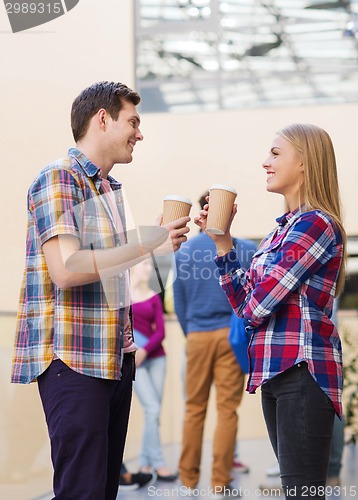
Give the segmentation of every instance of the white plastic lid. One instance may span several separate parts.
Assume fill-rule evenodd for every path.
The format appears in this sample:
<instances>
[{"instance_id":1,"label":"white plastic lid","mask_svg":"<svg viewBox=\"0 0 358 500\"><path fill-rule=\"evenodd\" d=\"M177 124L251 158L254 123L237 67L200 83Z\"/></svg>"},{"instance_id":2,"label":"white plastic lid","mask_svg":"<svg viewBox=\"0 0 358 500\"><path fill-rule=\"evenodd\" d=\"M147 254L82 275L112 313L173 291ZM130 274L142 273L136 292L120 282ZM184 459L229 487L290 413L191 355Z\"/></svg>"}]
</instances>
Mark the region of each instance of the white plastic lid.
<instances>
[{"instance_id":1,"label":"white plastic lid","mask_svg":"<svg viewBox=\"0 0 358 500\"><path fill-rule=\"evenodd\" d=\"M233 187L221 184L216 184L212 186L211 186L209 190L209 191L213 189L219 189L229 191L237 195L237 192L235 188Z\"/></svg>"},{"instance_id":2,"label":"white plastic lid","mask_svg":"<svg viewBox=\"0 0 358 500\"><path fill-rule=\"evenodd\" d=\"M190 199L185 197L183 197L179 195L167 195L164 199L164 201L179 201L192 205L192 203Z\"/></svg>"}]
</instances>

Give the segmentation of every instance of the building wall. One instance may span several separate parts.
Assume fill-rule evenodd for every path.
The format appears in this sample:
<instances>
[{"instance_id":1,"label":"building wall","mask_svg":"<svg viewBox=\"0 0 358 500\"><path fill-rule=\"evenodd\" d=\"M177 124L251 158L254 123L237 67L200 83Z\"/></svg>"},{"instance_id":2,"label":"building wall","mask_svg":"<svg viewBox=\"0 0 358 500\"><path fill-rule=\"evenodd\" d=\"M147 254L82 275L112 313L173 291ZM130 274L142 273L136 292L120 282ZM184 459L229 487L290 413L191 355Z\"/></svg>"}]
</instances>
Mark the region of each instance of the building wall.
<instances>
[{"instance_id":1,"label":"building wall","mask_svg":"<svg viewBox=\"0 0 358 500\"><path fill-rule=\"evenodd\" d=\"M0 98L2 115L0 126L2 168L4 177L1 199L2 228L3 234L1 249L1 282L7 285L0 288L0 310L15 311L24 260L24 244L26 217L26 194L28 186L40 169L53 160L62 156L73 143L69 123L69 113L72 100L85 86L99 80L119 80L134 86L133 0L108 0L101 2L87 0L80 2L72 11L52 22L21 33L11 34L3 9L0 16L1 58ZM281 196L265 193L265 176L260 166L266 155L275 132L285 124L297 121L311 122L326 128L332 136L336 147L347 229L350 234L358 234L357 199L355 192L358 181L358 144L356 138L356 118L358 114L358 104L337 105L295 108L243 110L190 114L147 114L142 116L142 128L145 138L143 143L137 144L133 161L130 165L114 166L113 174L123 181L136 224L151 224L161 210L163 197L167 194L176 193L191 197L195 201L204 190L213 183L227 183L237 188L239 210L233 226L236 235L261 238L272 227L283 206ZM193 205L193 215L197 214L198 206Z\"/></svg>"},{"instance_id":2,"label":"building wall","mask_svg":"<svg viewBox=\"0 0 358 500\"><path fill-rule=\"evenodd\" d=\"M5 9L0 8L0 58L1 62L0 95L1 112L0 135L2 167L5 178L0 200L1 212L2 243L0 253L3 263L0 280L7 285L2 286L0 292L0 310L15 311L24 260L24 244L26 217L26 194L29 185L40 169L50 162L64 155L73 144L69 121L69 114L72 101L84 87L96 81L105 80L121 80L133 86L134 60L132 4L132 0L108 0L101 2L94 0L81 0L74 9L62 17L31 30L15 34L10 33Z\"/></svg>"},{"instance_id":3,"label":"building wall","mask_svg":"<svg viewBox=\"0 0 358 500\"><path fill-rule=\"evenodd\" d=\"M107 0L103 2L86 0L80 2L70 13L50 23L22 33L11 34L4 9L0 9L0 50L1 66L0 89L1 118L0 125L1 159L3 178L0 200L2 237L0 250L1 262L0 312L16 310L24 259L26 216L26 194L29 184L42 167L65 153L73 145L69 123L71 100L86 86L98 80L119 80L134 86L133 0ZM239 210L234 225L234 234L245 237L262 237L273 225L283 206L281 198L265 192L265 176L260 166L268 151L275 131L285 124L296 121L313 122L327 129L331 135L336 147L348 234L358 234L357 202L356 189L358 182L358 142L356 137L358 104L344 105L232 111L178 115L143 115L141 127L146 140L136 146L133 164L113 167L114 176L123 181L136 224L151 224L161 210L162 199L166 194L177 193L197 200L200 194L213 183L227 183L237 188ZM12 464L11 453L24 453L24 460L8 474L3 467L0 482L19 479L25 468L30 475L29 456L39 461L33 468L48 467L48 447L45 426L35 386L15 388L9 384L9 377L15 317L2 316L0 323L2 333L0 347L2 394L6 400L0 412L1 445L0 464ZM247 436L261 435L264 431L257 408L259 398L255 397L243 411L243 422L255 424L242 432ZM173 418L173 399L167 399L165 413L168 424L164 431L164 440L178 439L180 435L180 412ZM173 333L169 354L178 373L182 344L178 324L173 323L168 327ZM138 431L131 423L129 447L134 451L138 449ZM177 392L181 390L177 377L174 383ZM41 442L44 447L44 459L41 454ZM193 216L199 208L193 207ZM258 417L252 420L253 411Z\"/></svg>"}]
</instances>

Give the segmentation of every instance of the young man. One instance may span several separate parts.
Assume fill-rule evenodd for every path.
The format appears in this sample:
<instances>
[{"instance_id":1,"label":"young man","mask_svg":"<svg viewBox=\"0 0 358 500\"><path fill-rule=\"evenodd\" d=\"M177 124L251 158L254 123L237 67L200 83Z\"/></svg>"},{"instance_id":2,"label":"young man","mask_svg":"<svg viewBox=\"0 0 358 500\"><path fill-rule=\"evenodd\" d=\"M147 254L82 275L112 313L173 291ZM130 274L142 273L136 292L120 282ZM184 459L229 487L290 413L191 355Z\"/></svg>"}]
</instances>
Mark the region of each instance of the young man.
<instances>
[{"instance_id":1,"label":"young man","mask_svg":"<svg viewBox=\"0 0 358 500\"><path fill-rule=\"evenodd\" d=\"M27 383L37 380L51 440L51 453L54 470L54 491L56 500L114 500L117 494L131 401L135 346L132 336L128 290L128 269L163 243L169 237L175 251L186 239L188 216L163 227L151 227L129 243L127 239L121 184L109 175L114 163L131 163L134 146L144 138L139 129L140 121L136 106L140 101L139 95L121 83L101 82L88 87L75 100L72 105L71 124L76 147L69 150L68 155L45 168L34 181L28 192L28 219L26 265L21 292L12 376L12 382Z\"/></svg>"}]
</instances>

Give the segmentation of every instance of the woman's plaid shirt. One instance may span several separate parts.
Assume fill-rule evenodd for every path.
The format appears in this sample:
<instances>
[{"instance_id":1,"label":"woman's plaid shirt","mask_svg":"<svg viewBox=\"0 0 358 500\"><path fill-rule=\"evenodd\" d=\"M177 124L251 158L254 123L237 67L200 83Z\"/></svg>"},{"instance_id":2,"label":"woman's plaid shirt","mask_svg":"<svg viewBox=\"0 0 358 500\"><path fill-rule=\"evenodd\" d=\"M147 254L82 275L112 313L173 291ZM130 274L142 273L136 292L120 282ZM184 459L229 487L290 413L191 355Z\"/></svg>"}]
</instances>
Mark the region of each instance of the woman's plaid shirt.
<instances>
[{"instance_id":1,"label":"woman's plaid shirt","mask_svg":"<svg viewBox=\"0 0 358 500\"><path fill-rule=\"evenodd\" d=\"M341 263L343 250L341 233L329 217L321 211L316 210L303 213L297 211L286 214L277 220L279 226L262 243L254 256L250 269L246 273L240 267L235 250L216 260L221 275L220 282L237 316L244 317L248 330L253 331L249 347L250 371L247 390L252 393L262 384L276 375L302 361L306 361L311 374L333 403L337 414L342 415L341 396L343 383L341 342L336 328L331 320L332 310L337 278Z\"/></svg>"},{"instance_id":2,"label":"woman's plaid shirt","mask_svg":"<svg viewBox=\"0 0 358 500\"><path fill-rule=\"evenodd\" d=\"M117 233L112 215L104 200L100 170L94 165L77 149L69 149L68 156L46 167L34 181L28 192L28 221L26 247L26 264L21 289L12 372L12 382L27 383L34 381L50 364L55 354L65 363L77 372L90 376L108 379L120 380L123 348L123 334L125 329L130 328L129 307L125 301L126 294L124 273L113 278L82 286L60 289L51 281L41 246L50 238L64 234L74 235L80 239L81 248L111 248L123 242L123 236ZM116 202L123 225L125 229L124 209L121 185L112 178L107 177L115 194Z\"/></svg>"}]
</instances>

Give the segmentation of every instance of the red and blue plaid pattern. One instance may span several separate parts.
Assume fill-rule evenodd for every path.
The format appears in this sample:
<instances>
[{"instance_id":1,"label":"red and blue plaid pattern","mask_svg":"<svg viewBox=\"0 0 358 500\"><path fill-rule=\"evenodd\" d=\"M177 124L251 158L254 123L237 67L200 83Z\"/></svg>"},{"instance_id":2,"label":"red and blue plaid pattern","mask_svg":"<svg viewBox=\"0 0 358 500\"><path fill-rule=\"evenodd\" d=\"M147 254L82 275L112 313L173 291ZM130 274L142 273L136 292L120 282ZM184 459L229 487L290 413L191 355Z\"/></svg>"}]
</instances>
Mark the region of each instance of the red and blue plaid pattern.
<instances>
[{"instance_id":1,"label":"red and blue plaid pattern","mask_svg":"<svg viewBox=\"0 0 358 500\"><path fill-rule=\"evenodd\" d=\"M343 384L341 342L336 328L331 320L337 278L342 259L343 250L341 233L329 217L319 210L302 213L297 211L286 214L277 220L279 226L262 243L253 258L250 269L246 272L241 269L234 249L226 255L216 259L220 274L220 282L236 314L240 317L244 317L247 327L252 333L249 349L250 365L250 373L247 390L252 393L266 381L301 361L306 361L313 377L332 401L338 415L342 415L341 396Z\"/></svg>"},{"instance_id":2,"label":"red and blue plaid pattern","mask_svg":"<svg viewBox=\"0 0 358 500\"><path fill-rule=\"evenodd\" d=\"M41 246L50 238L63 234L69 234L79 237L82 248L110 248L121 244L121 238L116 230L112 214L105 205L100 171L78 149L70 149L68 156L46 167L34 181L28 192L28 222L26 248L26 263L20 298L12 372L12 382L27 383L34 381L50 364L55 354L65 363L77 372L90 376L108 379L120 379L124 330L129 328L129 308L125 302L125 274L91 284L61 290L51 281ZM124 209L121 185L112 178L108 177L115 196L116 204L125 230Z\"/></svg>"}]
</instances>

